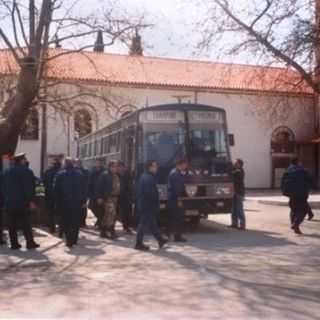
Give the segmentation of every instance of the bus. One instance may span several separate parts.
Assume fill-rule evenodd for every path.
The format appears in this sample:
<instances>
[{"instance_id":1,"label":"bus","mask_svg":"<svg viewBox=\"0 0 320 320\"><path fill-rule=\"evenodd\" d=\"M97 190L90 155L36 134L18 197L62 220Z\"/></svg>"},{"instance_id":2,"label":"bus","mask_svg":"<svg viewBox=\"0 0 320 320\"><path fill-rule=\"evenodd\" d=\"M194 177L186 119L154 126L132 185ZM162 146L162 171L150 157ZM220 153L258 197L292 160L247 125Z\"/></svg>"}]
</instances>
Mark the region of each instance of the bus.
<instances>
[{"instance_id":1,"label":"bus","mask_svg":"<svg viewBox=\"0 0 320 320\"><path fill-rule=\"evenodd\" d=\"M180 200L184 201L186 220L194 224L199 224L201 217L206 217L210 214L223 213L231 213L233 186L231 173L232 169L229 138L225 111L220 108L196 104L168 104L144 108L131 113L123 118L99 130L80 139L78 143L78 156L89 170L94 164L96 159L104 159L106 163L112 160L120 160L125 163L132 177L133 188L143 171L147 160L156 160L159 164L159 170L157 179L160 198L161 215L165 215L167 199L167 179L170 172L175 165L175 161L180 158L188 159L190 166L189 171L186 175L186 196Z\"/></svg>"}]
</instances>

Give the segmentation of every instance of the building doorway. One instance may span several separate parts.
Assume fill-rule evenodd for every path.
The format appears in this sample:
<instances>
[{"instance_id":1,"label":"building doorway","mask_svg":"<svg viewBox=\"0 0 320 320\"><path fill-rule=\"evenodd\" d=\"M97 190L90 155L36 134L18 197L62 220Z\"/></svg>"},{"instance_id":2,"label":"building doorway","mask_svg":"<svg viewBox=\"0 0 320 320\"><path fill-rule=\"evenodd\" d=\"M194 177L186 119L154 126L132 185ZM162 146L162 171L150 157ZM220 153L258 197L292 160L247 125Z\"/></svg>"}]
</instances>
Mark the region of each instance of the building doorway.
<instances>
[{"instance_id":1,"label":"building doorway","mask_svg":"<svg viewBox=\"0 0 320 320\"><path fill-rule=\"evenodd\" d=\"M271 176L272 188L280 188L281 184L281 180L284 173L288 167L290 163L291 159L297 157L297 149L296 145L295 136L293 132L289 127L281 126L274 130L271 140Z\"/></svg>"}]
</instances>

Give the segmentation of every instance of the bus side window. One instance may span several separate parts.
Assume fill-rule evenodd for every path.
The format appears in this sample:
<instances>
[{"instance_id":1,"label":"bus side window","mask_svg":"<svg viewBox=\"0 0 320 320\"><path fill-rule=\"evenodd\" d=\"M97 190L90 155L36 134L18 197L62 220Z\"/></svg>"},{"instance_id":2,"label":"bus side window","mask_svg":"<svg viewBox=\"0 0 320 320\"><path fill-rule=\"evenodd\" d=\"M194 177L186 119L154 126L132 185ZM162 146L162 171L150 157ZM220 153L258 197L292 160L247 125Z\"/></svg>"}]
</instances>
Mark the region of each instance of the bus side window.
<instances>
[{"instance_id":1,"label":"bus side window","mask_svg":"<svg viewBox=\"0 0 320 320\"><path fill-rule=\"evenodd\" d=\"M125 138L123 142L125 145L125 160L126 164L130 171L134 169L134 165L135 156L134 152L135 136L136 131L135 127L130 127L125 130Z\"/></svg>"}]
</instances>

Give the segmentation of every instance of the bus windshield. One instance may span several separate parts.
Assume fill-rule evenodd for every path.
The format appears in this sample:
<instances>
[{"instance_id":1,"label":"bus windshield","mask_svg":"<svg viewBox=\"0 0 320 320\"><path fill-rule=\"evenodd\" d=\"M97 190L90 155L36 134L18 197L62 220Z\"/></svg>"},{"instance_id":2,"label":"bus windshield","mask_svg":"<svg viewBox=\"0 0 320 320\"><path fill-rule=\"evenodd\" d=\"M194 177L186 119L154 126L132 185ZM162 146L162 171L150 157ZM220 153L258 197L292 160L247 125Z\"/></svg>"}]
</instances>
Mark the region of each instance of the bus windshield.
<instances>
[{"instance_id":1,"label":"bus windshield","mask_svg":"<svg viewBox=\"0 0 320 320\"><path fill-rule=\"evenodd\" d=\"M190 156L193 166L207 170L212 174L218 174L225 173L227 169L228 154L227 147L225 122L223 113L216 111L188 111L189 127L190 151Z\"/></svg>"},{"instance_id":2,"label":"bus windshield","mask_svg":"<svg viewBox=\"0 0 320 320\"><path fill-rule=\"evenodd\" d=\"M172 167L172 166L177 158L185 156L186 150L186 137L184 113L179 111L165 110L167 111L149 111L141 112L140 118L142 129L142 148L140 156L142 162L144 163L148 160L154 159L158 161L161 166L168 167Z\"/></svg>"},{"instance_id":3,"label":"bus windshield","mask_svg":"<svg viewBox=\"0 0 320 320\"><path fill-rule=\"evenodd\" d=\"M209 155L215 158L227 158L227 153L226 138L223 117L222 113L210 111L211 112L203 111L189 111L189 119L190 141L192 151L194 154L199 153L203 155Z\"/></svg>"}]
</instances>

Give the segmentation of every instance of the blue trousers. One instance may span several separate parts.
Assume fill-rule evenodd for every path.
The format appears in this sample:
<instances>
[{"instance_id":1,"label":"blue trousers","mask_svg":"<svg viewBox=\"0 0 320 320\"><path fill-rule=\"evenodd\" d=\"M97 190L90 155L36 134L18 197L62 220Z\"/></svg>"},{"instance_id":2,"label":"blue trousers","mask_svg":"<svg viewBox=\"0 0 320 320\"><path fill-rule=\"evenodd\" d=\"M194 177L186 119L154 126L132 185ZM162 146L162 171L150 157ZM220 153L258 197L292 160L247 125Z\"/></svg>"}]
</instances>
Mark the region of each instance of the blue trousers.
<instances>
[{"instance_id":1,"label":"blue trousers","mask_svg":"<svg viewBox=\"0 0 320 320\"><path fill-rule=\"evenodd\" d=\"M158 226L156 216L156 214L151 212L145 212L141 214L140 214L138 227L137 232L137 244L142 244L143 242L145 232L150 231L154 237L155 237L158 242L162 240L162 239Z\"/></svg>"},{"instance_id":2,"label":"blue trousers","mask_svg":"<svg viewBox=\"0 0 320 320\"><path fill-rule=\"evenodd\" d=\"M244 198L243 196L236 194L235 193L233 197L232 216L232 225L238 227L246 227L246 218L245 216L243 204Z\"/></svg>"}]
</instances>

